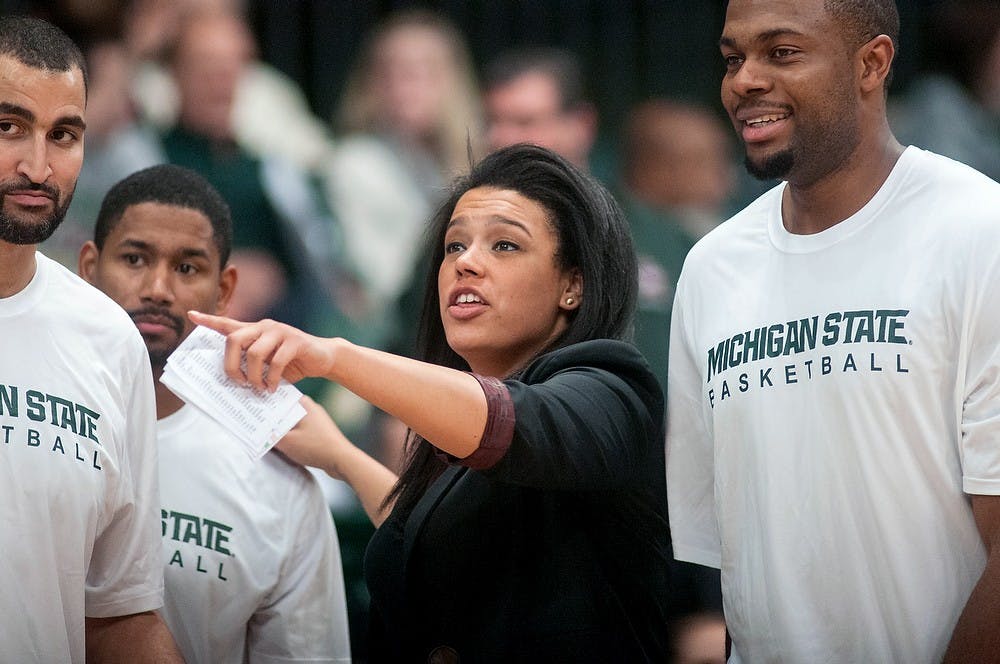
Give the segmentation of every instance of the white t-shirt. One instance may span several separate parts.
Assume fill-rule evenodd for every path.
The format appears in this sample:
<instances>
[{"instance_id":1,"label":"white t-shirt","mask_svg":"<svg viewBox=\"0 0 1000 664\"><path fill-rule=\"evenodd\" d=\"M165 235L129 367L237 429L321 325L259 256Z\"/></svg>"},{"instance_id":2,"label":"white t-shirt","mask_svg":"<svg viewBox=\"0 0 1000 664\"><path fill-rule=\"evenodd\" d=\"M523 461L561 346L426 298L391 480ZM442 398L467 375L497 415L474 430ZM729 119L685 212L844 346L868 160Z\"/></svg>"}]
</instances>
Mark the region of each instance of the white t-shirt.
<instances>
[{"instance_id":1,"label":"white t-shirt","mask_svg":"<svg viewBox=\"0 0 1000 664\"><path fill-rule=\"evenodd\" d=\"M721 568L726 616L737 662L940 662L956 621L984 567L985 555L965 493L1000 495L1000 193L1000 185L954 161L911 147L905 151L882 187L865 207L843 222L815 235L790 235L781 224L781 184L704 238L689 254L678 287L673 317L668 398L667 480L674 553L680 559Z\"/></svg>"},{"instance_id":2,"label":"white t-shirt","mask_svg":"<svg viewBox=\"0 0 1000 664\"><path fill-rule=\"evenodd\" d=\"M344 586L339 549L332 520L320 488L309 472L273 452L254 462L229 432L193 407L187 406L158 422L157 431L160 453L161 516L166 585L164 617L189 664L288 662L350 662L350 650Z\"/></svg>"},{"instance_id":3,"label":"white t-shirt","mask_svg":"<svg viewBox=\"0 0 1000 664\"><path fill-rule=\"evenodd\" d=\"M50 259L36 252L37 270L28 286L12 297L0 299L0 570L0 660L12 662L83 662L85 657L85 618L126 615L156 609L162 604L162 562L159 541L153 384L145 347L132 321L117 304Z\"/></svg>"}]
</instances>

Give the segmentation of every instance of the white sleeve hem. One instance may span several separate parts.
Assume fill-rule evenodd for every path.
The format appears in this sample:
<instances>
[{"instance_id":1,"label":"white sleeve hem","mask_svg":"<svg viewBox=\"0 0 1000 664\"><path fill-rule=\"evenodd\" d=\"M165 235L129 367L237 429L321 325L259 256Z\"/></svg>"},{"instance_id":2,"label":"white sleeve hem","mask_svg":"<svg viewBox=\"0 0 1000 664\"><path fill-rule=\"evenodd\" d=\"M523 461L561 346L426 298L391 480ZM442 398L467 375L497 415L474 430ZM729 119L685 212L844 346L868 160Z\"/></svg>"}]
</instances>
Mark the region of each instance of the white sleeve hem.
<instances>
[{"instance_id":1,"label":"white sleeve hem","mask_svg":"<svg viewBox=\"0 0 1000 664\"><path fill-rule=\"evenodd\" d=\"M673 547L675 560L694 563L718 569L721 569L721 554L716 551L710 551L694 547L690 547L674 542Z\"/></svg>"},{"instance_id":2,"label":"white sleeve hem","mask_svg":"<svg viewBox=\"0 0 1000 664\"><path fill-rule=\"evenodd\" d=\"M963 476L963 490L966 494L977 495L1000 495L1000 479L981 479Z\"/></svg>"},{"instance_id":3,"label":"white sleeve hem","mask_svg":"<svg viewBox=\"0 0 1000 664\"><path fill-rule=\"evenodd\" d=\"M163 593L161 589L136 597L114 601L88 603L85 612L87 617L99 618L123 616L136 614L159 609L163 606Z\"/></svg>"}]
</instances>

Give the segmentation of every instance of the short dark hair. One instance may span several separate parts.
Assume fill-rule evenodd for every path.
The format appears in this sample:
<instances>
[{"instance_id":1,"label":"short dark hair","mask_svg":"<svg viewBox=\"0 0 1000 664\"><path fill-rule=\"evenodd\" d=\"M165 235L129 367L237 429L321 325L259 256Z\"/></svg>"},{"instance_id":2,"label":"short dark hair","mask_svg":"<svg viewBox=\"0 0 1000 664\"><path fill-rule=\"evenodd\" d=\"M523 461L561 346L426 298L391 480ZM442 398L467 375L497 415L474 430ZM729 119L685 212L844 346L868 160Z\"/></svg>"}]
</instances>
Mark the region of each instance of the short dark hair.
<instances>
[{"instance_id":1,"label":"short dark hair","mask_svg":"<svg viewBox=\"0 0 1000 664\"><path fill-rule=\"evenodd\" d=\"M232 243L232 222L229 206L214 187L198 173L180 166L169 164L160 164L136 172L115 184L104 197L95 225L94 242L98 249L102 251L105 242L128 208L140 204L149 202L191 209L201 213L210 221L213 231L213 236L220 258L220 266L225 266L229 259Z\"/></svg>"},{"instance_id":2,"label":"short dark hair","mask_svg":"<svg viewBox=\"0 0 1000 664\"><path fill-rule=\"evenodd\" d=\"M898 46L899 42L900 20L895 0L824 0L824 9L835 16L844 27L846 34L857 39L857 43L861 44L881 34L885 34L892 39L894 46Z\"/></svg>"},{"instance_id":3,"label":"short dark hair","mask_svg":"<svg viewBox=\"0 0 1000 664\"><path fill-rule=\"evenodd\" d=\"M555 83L559 93L562 110L573 110L588 103L585 78L580 63L574 53L565 49L554 47L521 47L504 52L486 66L483 78L483 87L487 91L506 84L529 73L540 73L549 77Z\"/></svg>"},{"instance_id":4,"label":"short dark hair","mask_svg":"<svg viewBox=\"0 0 1000 664\"><path fill-rule=\"evenodd\" d=\"M517 144L492 153L473 167L470 173L455 182L448 198L432 218L428 228L429 256L417 342L417 356L422 360L466 371L469 365L448 346L440 313L437 274L445 255L444 237L458 200L468 191L482 186L512 190L541 205L549 214L549 222L557 238L555 261L562 270L576 269L582 274L583 295L564 332L538 354L583 341L602 338L627 339L631 337L637 290L637 261L628 223L618 203L603 185L548 149L528 144ZM428 443L411 432L405 469L386 501L386 505L398 498L397 509L409 511L444 466Z\"/></svg>"},{"instance_id":5,"label":"short dark hair","mask_svg":"<svg viewBox=\"0 0 1000 664\"><path fill-rule=\"evenodd\" d=\"M845 38L857 45L864 44L878 35L886 34L890 39L898 52L900 33L900 18L895 0L824 0L824 9L833 16L843 28ZM891 85L893 68L891 68L885 82L886 89Z\"/></svg>"},{"instance_id":6,"label":"short dark hair","mask_svg":"<svg viewBox=\"0 0 1000 664\"><path fill-rule=\"evenodd\" d=\"M85 59L79 48L67 34L59 28L41 19L27 16L10 16L0 18L0 54L9 56L32 68L55 72L66 72L76 68L80 69L83 77L85 92L87 87L88 77Z\"/></svg>"}]
</instances>

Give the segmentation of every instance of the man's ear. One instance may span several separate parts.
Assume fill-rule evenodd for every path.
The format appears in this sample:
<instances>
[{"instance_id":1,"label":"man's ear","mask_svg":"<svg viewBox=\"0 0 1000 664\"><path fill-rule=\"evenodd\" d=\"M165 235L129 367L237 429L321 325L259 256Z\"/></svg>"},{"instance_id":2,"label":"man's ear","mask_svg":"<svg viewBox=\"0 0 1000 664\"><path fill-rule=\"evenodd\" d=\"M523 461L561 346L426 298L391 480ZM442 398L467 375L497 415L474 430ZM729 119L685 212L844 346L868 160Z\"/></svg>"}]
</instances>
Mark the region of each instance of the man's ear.
<instances>
[{"instance_id":1,"label":"man's ear","mask_svg":"<svg viewBox=\"0 0 1000 664\"><path fill-rule=\"evenodd\" d=\"M860 83L863 92L881 91L884 87L886 78L889 74L895 53L895 49L891 39L885 34L875 37L861 47L859 52L861 67L861 76Z\"/></svg>"},{"instance_id":2,"label":"man's ear","mask_svg":"<svg viewBox=\"0 0 1000 664\"><path fill-rule=\"evenodd\" d=\"M238 281L238 275L236 267L232 264L228 264L221 270L219 281L219 295L217 301L215 315L224 315L227 310Z\"/></svg>"},{"instance_id":3,"label":"man's ear","mask_svg":"<svg viewBox=\"0 0 1000 664\"><path fill-rule=\"evenodd\" d=\"M100 252L93 241L86 241L81 248L78 259L78 272L79 276L92 285L96 285L96 269Z\"/></svg>"}]
</instances>

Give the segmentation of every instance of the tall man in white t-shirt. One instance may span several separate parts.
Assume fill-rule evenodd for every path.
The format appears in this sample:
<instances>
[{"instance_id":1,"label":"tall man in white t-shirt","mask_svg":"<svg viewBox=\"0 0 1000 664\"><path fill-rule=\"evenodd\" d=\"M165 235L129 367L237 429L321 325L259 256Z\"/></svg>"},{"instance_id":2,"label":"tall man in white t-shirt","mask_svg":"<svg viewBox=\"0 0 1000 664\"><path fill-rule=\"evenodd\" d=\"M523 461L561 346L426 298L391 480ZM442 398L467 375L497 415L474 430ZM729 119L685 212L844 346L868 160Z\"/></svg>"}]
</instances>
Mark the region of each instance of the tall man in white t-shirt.
<instances>
[{"instance_id":1,"label":"tall man in white t-shirt","mask_svg":"<svg viewBox=\"0 0 1000 664\"><path fill-rule=\"evenodd\" d=\"M0 552L0 660L14 662L181 661L164 621L153 611L162 605L162 567L158 538L152 382L142 342L126 316L106 297L36 250L62 221L81 168L85 128L86 70L81 52L63 32L41 20L19 17L0 18L0 331Z\"/></svg>"},{"instance_id":2,"label":"tall man in white t-shirt","mask_svg":"<svg viewBox=\"0 0 1000 664\"><path fill-rule=\"evenodd\" d=\"M700 241L688 255L678 286L673 316L668 397L667 469L671 528L677 558L721 567L726 620L732 639L732 662L985 662L1000 658L1000 284L1000 184L957 162L896 142L886 119L886 93L900 21L893 0L730 0L720 46L726 64L722 100L745 146L747 167L758 176L786 180Z\"/></svg>"},{"instance_id":3,"label":"tall man in white t-shirt","mask_svg":"<svg viewBox=\"0 0 1000 664\"><path fill-rule=\"evenodd\" d=\"M95 226L95 239L81 247L79 273L118 303L131 317L146 343L156 383L157 440L160 454L161 529L165 558L165 603L163 614L189 664L242 664L246 662L350 662L350 651L341 561L332 519L317 481L308 471L275 452L252 460L235 436L193 406L186 404L159 382L168 356L194 328L185 313L191 309L224 313L236 286L238 272L229 261L232 239L231 211L216 190L201 176L177 165L158 165L138 172L117 183L105 196Z\"/></svg>"}]
</instances>

